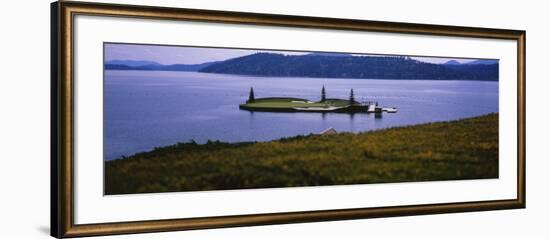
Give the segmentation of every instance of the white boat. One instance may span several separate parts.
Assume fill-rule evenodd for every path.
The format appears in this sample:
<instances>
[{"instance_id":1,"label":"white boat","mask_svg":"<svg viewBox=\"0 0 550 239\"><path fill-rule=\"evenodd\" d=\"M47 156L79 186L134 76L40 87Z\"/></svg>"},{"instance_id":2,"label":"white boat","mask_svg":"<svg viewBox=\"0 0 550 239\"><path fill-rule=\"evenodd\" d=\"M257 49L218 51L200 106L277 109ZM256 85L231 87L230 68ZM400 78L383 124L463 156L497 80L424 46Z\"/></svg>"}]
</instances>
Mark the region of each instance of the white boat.
<instances>
[{"instance_id":1,"label":"white boat","mask_svg":"<svg viewBox=\"0 0 550 239\"><path fill-rule=\"evenodd\" d=\"M393 107L389 107L387 108L383 108L383 111L389 113L397 113L397 108Z\"/></svg>"}]
</instances>

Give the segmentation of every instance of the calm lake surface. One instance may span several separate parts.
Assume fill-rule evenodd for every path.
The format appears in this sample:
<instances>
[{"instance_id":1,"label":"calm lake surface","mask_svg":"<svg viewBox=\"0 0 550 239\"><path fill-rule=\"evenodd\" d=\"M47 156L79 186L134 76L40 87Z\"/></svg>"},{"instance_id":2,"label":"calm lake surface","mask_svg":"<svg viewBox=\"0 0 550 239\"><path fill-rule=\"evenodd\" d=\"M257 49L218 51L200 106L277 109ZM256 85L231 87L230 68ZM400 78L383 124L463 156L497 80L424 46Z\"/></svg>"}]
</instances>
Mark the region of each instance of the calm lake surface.
<instances>
[{"instance_id":1,"label":"calm lake surface","mask_svg":"<svg viewBox=\"0 0 550 239\"><path fill-rule=\"evenodd\" d=\"M391 80L345 79L274 77L257 77L189 72L149 71L123 71L107 70L105 74L104 99L104 155L107 160L151 150L156 147L194 140L200 144L210 140L218 140L226 142L255 141L267 141L279 138L320 132L333 126L338 132L344 131L359 132L391 127L457 119L477 116L498 111L498 82L470 81ZM319 100L322 84L327 88L327 98L349 98L350 87L354 89L355 97L358 101L368 100L377 101L384 107L398 107L398 114L383 114L383 118L375 118L373 114L303 113L287 113L251 112L239 110L238 106L247 100L250 87L254 87L256 97L283 96L305 98L315 101Z\"/></svg>"}]
</instances>

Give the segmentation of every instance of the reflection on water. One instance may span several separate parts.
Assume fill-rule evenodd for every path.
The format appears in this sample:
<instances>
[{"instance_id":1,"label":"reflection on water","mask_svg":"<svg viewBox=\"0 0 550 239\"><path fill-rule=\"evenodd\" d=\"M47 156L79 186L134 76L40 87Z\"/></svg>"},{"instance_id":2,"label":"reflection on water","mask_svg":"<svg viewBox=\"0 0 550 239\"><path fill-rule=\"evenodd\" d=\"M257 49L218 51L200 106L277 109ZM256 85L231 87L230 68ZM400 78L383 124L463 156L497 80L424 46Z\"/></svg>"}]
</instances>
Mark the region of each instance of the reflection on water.
<instances>
[{"instance_id":1,"label":"reflection on water","mask_svg":"<svg viewBox=\"0 0 550 239\"><path fill-rule=\"evenodd\" d=\"M252 77L189 72L133 71L110 71L105 72L104 113L104 135L105 159L111 159L149 150L157 146L162 146L192 140L203 143L210 139L229 142L250 141L264 141L303 134L318 133L333 126L338 132L345 131L357 132L390 127L471 117L498 111L498 82L466 81L383 80L307 78ZM397 114L384 114L380 119L371 114L309 113L284 113L252 112L239 110L237 106L247 99L250 87L254 87L256 97L284 96L319 100L322 84L326 87L328 98L349 98L350 87L354 89L356 99L360 101L378 101L382 106L395 107L399 110Z\"/></svg>"}]
</instances>

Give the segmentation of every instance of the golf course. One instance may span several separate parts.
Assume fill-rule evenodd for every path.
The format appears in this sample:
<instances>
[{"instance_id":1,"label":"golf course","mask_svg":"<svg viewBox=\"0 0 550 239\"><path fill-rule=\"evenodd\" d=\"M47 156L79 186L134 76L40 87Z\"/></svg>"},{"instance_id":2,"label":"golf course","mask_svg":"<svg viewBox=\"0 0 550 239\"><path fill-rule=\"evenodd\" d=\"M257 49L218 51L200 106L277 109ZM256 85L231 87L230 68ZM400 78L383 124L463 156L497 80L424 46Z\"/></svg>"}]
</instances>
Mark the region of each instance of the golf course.
<instances>
[{"instance_id":1,"label":"golf course","mask_svg":"<svg viewBox=\"0 0 550 239\"><path fill-rule=\"evenodd\" d=\"M301 109L305 110L309 109L314 110L319 109L317 110L335 111L341 109L343 109L359 103L355 101L353 105L349 100L335 99L327 99L323 101L314 102L306 99L285 97L270 97L268 98L261 98L250 101L245 104L238 105L240 109L244 109L252 111L284 112L289 112L298 111Z\"/></svg>"}]
</instances>

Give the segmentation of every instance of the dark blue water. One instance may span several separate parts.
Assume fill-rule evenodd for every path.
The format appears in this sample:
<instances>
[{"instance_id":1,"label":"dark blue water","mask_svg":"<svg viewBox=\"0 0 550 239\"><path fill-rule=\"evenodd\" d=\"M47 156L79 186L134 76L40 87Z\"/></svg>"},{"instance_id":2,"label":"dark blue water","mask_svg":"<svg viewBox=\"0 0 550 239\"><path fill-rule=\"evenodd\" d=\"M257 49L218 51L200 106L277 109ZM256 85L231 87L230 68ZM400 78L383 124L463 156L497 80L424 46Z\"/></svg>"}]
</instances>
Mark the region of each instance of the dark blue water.
<instances>
[{"instance_id":1,"label":"dark blue water","mask_svg":"<svg viewBox=\"0 0 550 239\"><path fill-rule=\"evenodd\" d=\"M104 133L105 159L109 160L134 153L151 150L155 147L193 140L203 143L210 139L228 142L251 141L265 141L303 134L317 133L332 126L339 132L344 131L358 132L390 127L456 119L477 116L498 111L498 82L470 81L387 80L256 77L188 72L148 71L113 71L109 70L105 72L104 113ZM356 100L376 100L383 106L397 107L399 111L395 114L384 114L382 118L376 118L371 114L357 114L353 115L333 113L278 113L241 111L237 107L248 98L249 88L254 87L256 97L285 96L319 100L322 84L327 88L327 98L349 98L350 87L354 89Z\"/></svg>"}]
</instances>

